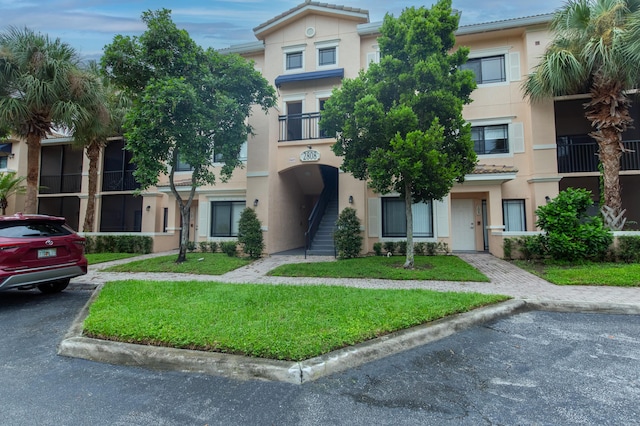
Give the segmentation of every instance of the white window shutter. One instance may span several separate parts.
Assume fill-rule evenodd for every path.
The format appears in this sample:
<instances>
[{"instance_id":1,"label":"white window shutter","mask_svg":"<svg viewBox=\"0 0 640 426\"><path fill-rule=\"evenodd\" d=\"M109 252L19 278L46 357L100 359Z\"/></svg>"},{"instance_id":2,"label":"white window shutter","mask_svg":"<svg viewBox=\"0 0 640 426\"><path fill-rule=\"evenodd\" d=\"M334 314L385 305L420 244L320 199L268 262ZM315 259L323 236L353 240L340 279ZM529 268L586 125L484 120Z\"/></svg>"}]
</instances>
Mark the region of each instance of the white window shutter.
<instances>
[{"instance_id":1,"label":"white window shutter","mask_svg":"<svg viewBox=\"0 0 640 426\"><path fill-rule=\"evenodd\" d=\"M366 62L366 67L368 70L369 64L374 63L379 63L380 61L380 54L377 50L376 52L371 52L367 53Z\"/></svg>"},{"instance_id":2,"label":"white window shutter","mask_svg":"<svg viewBox=\"0 0 640 426\"><path fill-rule=\"evenodd\" d=\"M435 237L449 237L449 196L445 196L442 200L434 200L435 218L436 223L434 227L437 233L436 233Z\"/></svg>"},{"instance_id":3,"label":"white window shutter","mask_svg":"<svg viewBox=\"0 0 640 426\"><path fill-rule=\"evenodd\" d=\"M524 131L523 127L523 123L519 122L509 124L509 137L512 150L513 153L524 153L525 151Z\"/></svg>"},{"instance_id":4,"label":"white window shutter","mask_svg":"<svg viewBox=\"0 0 640 426\"><path fill-rule=\"evenodd\" d=\"M514 52L509 54L510 77L510 81L521 81L520 56L520 52Z\"/></svg>"},{"instance_id":5,"label":"white window shutter","mask_svg":"<svg viewBox=\"0 0 640 426\"><path fill-rule=\"evenodd\" d=\"M379 237L380 233L379 231L381 227L380 218L381 202L379 198L368 198L368 221L367 225L369 237Z\"/></svg>"},{"instance_id":6,"label":"white window shutter","mask_svg":"<svg viewBox=\"0 0 640 426\"><path fill-rule=\"evenodd\" d=\"M206 201L208 202L203 202L199 203L198 208L198 237L208 237L209 233L210 221L210 202Z\"/></svg>"}]
</instances>

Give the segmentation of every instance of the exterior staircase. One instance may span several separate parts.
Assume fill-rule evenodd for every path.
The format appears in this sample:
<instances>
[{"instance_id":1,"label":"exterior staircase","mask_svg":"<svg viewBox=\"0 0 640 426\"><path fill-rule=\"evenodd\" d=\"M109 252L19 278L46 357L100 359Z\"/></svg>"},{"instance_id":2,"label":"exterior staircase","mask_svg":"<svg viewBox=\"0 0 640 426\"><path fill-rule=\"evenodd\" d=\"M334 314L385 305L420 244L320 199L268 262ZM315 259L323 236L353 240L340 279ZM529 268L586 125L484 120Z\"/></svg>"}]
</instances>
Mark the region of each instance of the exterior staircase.
<instances>
[{"instance_id":1,"label":"exterior staircase","mask_svg":"<svg viewBox=\"0 0 640 426\"><path fill-rule=\"evenodd\" d=\"M338 218L338 203L337 194L333 194L327 204L326 208L310 247L306 255L327 256L335 256L334 242L333 237L336 222Z\"/></svg>"}]
</instances>

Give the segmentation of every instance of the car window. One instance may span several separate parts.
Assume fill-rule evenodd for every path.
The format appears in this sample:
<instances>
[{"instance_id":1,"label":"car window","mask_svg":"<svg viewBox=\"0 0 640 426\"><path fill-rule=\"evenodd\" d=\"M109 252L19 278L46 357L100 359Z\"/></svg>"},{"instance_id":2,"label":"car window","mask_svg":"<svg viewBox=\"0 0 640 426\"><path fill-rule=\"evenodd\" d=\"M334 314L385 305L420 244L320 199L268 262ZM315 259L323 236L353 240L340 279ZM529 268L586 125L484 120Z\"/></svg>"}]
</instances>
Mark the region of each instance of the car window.
<instances>
[{"instance_id":1,"label":"car window","mask_svg":"<svg viewBox=\"0 0 640 426\"><path fill-rule=\"evenodd\" d=\"M60 223L46 222L16 222L0 223L0 237L9 237L13 238L30 237L47 237L68 235L72 233L71 230Z\"/></svg>"}]
</instances>

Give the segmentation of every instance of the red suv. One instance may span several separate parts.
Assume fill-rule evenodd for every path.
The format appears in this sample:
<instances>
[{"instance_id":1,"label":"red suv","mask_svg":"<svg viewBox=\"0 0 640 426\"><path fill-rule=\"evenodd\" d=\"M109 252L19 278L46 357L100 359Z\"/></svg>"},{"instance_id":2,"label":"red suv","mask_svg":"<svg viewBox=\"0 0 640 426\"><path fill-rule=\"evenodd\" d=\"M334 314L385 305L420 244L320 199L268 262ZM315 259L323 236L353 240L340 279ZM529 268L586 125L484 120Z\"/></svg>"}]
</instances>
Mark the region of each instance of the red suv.
<instances>
[{"instance_id":1,"label":"red suv","mask_svg":"<svg viewBox=\"0 0 640 426\"><path fill-rule=\"evenodd\" d=\"M78 235L66 224L64 218L41 215L31 215L18 213L12 216L0 216L0 291L13 288L24 289L30 289L36 287L43 293L56 293L62 291L68 286L70 279L87 273L87 261L84 255L84 238Z\"/></svg>"}]
</instances>

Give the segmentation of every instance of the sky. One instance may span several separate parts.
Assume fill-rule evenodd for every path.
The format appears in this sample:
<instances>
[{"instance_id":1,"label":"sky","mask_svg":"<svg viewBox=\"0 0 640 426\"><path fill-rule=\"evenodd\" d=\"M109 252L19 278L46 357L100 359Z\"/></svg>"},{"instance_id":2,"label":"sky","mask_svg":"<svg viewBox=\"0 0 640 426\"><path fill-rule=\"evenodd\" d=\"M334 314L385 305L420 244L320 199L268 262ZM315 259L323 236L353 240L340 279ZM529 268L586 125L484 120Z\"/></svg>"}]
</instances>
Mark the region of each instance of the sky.
<instances>
[{"instance_id":1,"label":"sky","mask_svg":"<svg viewBox=\"0 0 640 426\"><path fill-rule=\"evenodd\" d=\"M186 29L194 40L203 47L224 48L237 44L255 41L253 28L300 4L304 0L183 0L179 1L153 0L0 0L0 32L10 27L27 28L58 38L74 47L84 59L96 59L101 55L103 47L111 42L116 34L135 36L144 32L145 27L140 18L142 11L166 8L172 10L172 18L178 27ZM465 25L549 13L553 12L564 4L564 0L453 0L453 7L462 12L461 25ZM371 23L381 21L387 12L397 17L404 8L412 6L431 6L432 0L320 0L324 2L368 10Z\"/></svg>"}]
</instances>

